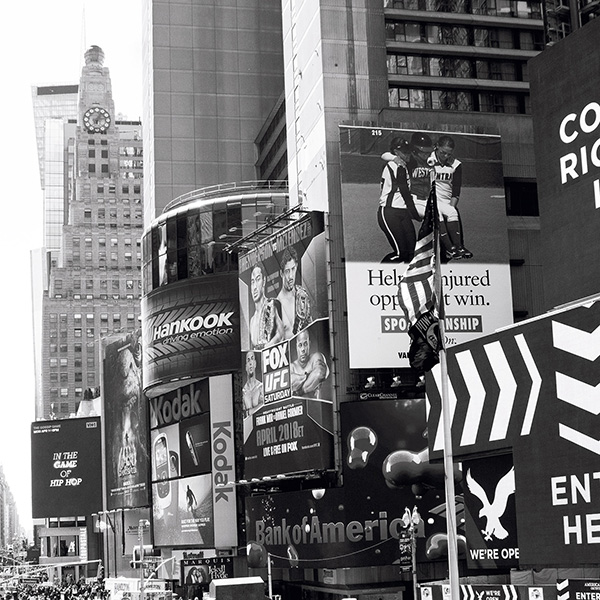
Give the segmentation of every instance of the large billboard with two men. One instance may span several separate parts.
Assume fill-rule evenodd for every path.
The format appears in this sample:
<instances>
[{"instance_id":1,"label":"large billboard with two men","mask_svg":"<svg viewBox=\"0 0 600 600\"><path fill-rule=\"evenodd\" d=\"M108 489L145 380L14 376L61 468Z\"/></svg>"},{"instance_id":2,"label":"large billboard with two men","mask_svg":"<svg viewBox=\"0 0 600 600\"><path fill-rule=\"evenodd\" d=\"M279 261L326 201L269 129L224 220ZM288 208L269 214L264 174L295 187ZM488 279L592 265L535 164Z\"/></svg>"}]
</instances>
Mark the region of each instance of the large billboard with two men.
<instances>
[{"instance_id":1,"label":"large billboard with two men","mask_svg":"<svg viewBox=\"0 0 600 600\"><path fill-rule=\"evenodd\" d=\"M251 478L331 468L333 460L333 394L329 337L324 222L322 213L306 213L291 224L239 256L241 340L244 380L243 386L245 478Z\"/></svg>"}]
</instances>

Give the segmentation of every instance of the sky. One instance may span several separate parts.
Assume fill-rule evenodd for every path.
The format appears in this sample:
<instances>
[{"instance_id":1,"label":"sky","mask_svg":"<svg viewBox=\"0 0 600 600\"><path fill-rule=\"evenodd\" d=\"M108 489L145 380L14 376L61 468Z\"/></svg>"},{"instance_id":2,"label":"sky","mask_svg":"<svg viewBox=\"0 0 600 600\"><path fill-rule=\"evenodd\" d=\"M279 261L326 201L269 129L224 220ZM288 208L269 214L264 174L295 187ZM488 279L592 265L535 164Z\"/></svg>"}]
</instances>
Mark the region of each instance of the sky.
<instances>
[{"instance_id":1,"label":"sky","mask_svg":"<svg viewBox=\"0 0 600 600\"><path fill-rule=\"evenodd\" d=\"M0 255L5 257L2 292L0 296L3 346L0 352L0 380L3 384L0 399L0 464L17 503L21 523L31 536L31 472L30 425L34 418L34 379L30 268L30 250L42 247L42 201L34 126L31 89L33 85L78 84L86 49L93 45L101 46L105 55L104 66L109 67L116 112L132 120L142 117L142 22L142 0L29 0L25 2L3 2L0 6L0 113L2 117L2 142L0 146L0 177L3 232L0 236Z\"/></svg>"}]
</instances>

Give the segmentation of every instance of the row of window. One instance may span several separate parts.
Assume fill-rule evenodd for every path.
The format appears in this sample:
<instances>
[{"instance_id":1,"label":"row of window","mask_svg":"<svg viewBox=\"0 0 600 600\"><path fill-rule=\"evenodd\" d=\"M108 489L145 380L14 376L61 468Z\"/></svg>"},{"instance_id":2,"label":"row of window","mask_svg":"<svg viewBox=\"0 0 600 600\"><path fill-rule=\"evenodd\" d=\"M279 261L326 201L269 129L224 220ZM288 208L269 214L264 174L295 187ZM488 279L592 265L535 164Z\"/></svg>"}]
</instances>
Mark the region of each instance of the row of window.
<instances>
[{"instance_id":1,"label":"row of window","mask_svg":"<svg viewBox=\"0 0 600 600\"><path fill-rule=\"evenodd\" d=\"M53 398L61 397L64 398L69 397L69 388L61 387L63 388L50 387L50 397ZM87 374L87 383L91 386L95 386L95 375L93 372ZM83 389L77 386L74 391L75 397L83 397ZM66 414L70 413L70 409L63 410L62 406L61 404L60 412Z\"/></svg>"},{"instance_id":2,"label":"row of window","mask_svg":"<svg viewBox=\"0 0 600 600\"><path fill-rule=\"evenodd\" d=\"M430 109L451 110L516 114L531 114L529 98L526 94L520 95L516 94L495 92L491 93L472 92L461 90L437 90L395 87L388 90L389 106L394 107L420 109Z\"/></svg>"},{"instance_id":3,"label":"row of window","mask_svg":"<svg viewBox=\"0 0 600 600\"><path fill-rule=\"evenodd\" d=\"M513 49L529 51L541 51L544 46L544 36L543 31L517 30L502 28L484 28L454 25L447 25L394 21L386 21L386 38L391 41L448 45L489 48Z\"/></svg>"},{"instance_id":4,"label":"row of window","mask_svg":"<svg viewBox=\"0 0 600 600\"><path fill-rule=\"evenodd\" d=\"M542 10L542 3L537 1L521 0L384 0L384 8L455 13L536 19L541 19Z\"/></svg>"},{"instance_id":5,"label":"row of window","mask_svg":"<svg viewBox=\"0 0 600 600\"><path fill-rule=\"evenodd\" d=\"M476 60L446 57L434 57L399 55L394 55L387 56L387 74L429 76L438 76L460 78L470 78L509 81L528 81L527 63Z\"/></svg>"},{"instance_id":6,"label":"row of window","mask_svg":"<svg viewBox=\"0 0 600 600\"><path fill-rule=\"evenodd\" d=\"M72 297L75 300L95 300L93 299L106 300L110 299L115 300L132 300L141 298L141 294L129 294L123 295L117 294L113 294L109 296L108 294L80 294L72 293L69 289L66 293L54 293L52 297L59 299Z\"/></svg>"},{"instance_id":7,"label":"row of window","mask_svg":"<svg viewBox=\"0 0 600 600\"><path fill-rule=\"evenodd\" d=\"M110 194L116 194L116 184L112 183L106 185L103 183L96 183L96 190L97 194L104 194L106 191ZM137 195L141 194L141 184L136 184L132 185L128 184L121 184L121 193L127 195L132 192ZM91 184L87 183L82 186L83 196L89 197L91 190ZM124 197L120 200L126 204L130 202L129 197ZM98 197L95 201L102 203L104 202L104 198ZM109 197L108 202L112 203L116 202L115 198Z\"/></svg>"},{"instance_id":8,"label":"row of window","mask_svg":"<svg viewBox=\"0 0 600 600\"><path fill-rule=\"evenodd\" d=\"M83 237L84 246L87 248L91 248L95 239L90 236ZM81 246L81 239L78 235L72 238L72 244L74 248ZM96 239L99 247L105 247L107 244L107 238L101 237ZM115 237L111 237L108 241L111 247L118 247L119 239ZM123 238L123 245L126 247L131 247L133 242L132 238ZM139 237L136 241L136 246L141 248L141 240Z\"/></svg>"},{"instance_id":9,"label":"row of window","mask_svg":"<svg viewBox=\"0 0 600 600\"><path fill-rule=\"evenodd\" d=\"M73 290L80 290L82 289L91 290L98 288L108 290L110 280L106 279L97 280L93 279L87 279L83 280L77 279L73 279ZM125 290L134 290L136 287L141 290L141 281L133 279L125 279ZM122 281L119 279L111 279L111 290L120 290ZM54 284L55 289L63 289L64 280L60 279L55 279Z\"/></svg>"},{"instance_id":10,"label":"row of window","mask_svg":"<svg viewBox=\"0 0 600 600\"><path fill-rule=\"evenodd\" d=\"M140 208L138 209L134 209L133 214L134 219L141 222L143 217L142 209ZM96 213L99 220L105 220L106 216L106 208L98 208ZM88 220L92 220L92 209L86 208L83 212L84 219ZM119 211L115 208L113 209L109 209L109 218L114 219L118 218ZM127 209L123 209L122 214L123 218L131 219L132 215L131 210Z\"/></svg>"}]
</instances>

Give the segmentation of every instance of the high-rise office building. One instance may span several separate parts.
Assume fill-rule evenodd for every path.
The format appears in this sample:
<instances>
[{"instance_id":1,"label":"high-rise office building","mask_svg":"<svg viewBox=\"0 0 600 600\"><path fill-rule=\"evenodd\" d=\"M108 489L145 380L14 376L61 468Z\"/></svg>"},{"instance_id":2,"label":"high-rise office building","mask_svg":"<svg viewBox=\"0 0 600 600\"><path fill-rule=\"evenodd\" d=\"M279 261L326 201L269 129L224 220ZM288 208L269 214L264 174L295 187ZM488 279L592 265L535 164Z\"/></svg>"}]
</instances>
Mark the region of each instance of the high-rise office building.
<instances>
[{"instance_id":1,"label":"high-rise office building","mask_svg":"<svg viewBox=\"0 0 600 600\"><path fill-rule=\"evenodd\" d=\"M415 398L397 387L411 385L408 369L383 385L385 366L366 369L350 365L348 296L361 290L346 291L349 255L357 241L345 227L354 217L342 184L364 184L351 166L373 173L368 195L358 192L355 207L370 204L373 220L377 202L377 183L384 164L374 149L378 139L395 127L410 137L412 132L431 131L437 141L444 133L492 137L501 150L492 161L501 173L481 212L490 220L482 240L500 231L508 237L502 269L510 272L510 281L489 296L505 296L516 321L545 311L531 111L529 99L528 60L538 55L548 41L542 2L490 2L371 0L339 3L333 0L286 1L273 9L281 16L281 30L273 28L273 40L280 35L283 85L279 94L263 87L271 106L263 119L249 120L244 130L255 142L254 153L241 154L225 136L215 145L213 115L198 111L197 95L225 121L231 98L223 85L199 86L207 66L216 65L217 78L240 73L240 62L226 62L238 48L229 43L257 35L260 29L236 3L207 0L147 0L145 12L147 71L145 94L145 120L158 128L144 130L151 155L145 165L145 182L156 193L145 213L146 225L168 219L168 204L179 207L194 189L234 182L232 167L241 165L257 179L271 176L273 163L286 160L290 206L327 211L328 274L321 282L327 289L335 399L341 413L340 443L345 482L339 487L314 494L301 504L301 493L278 496L269 471L263 510L250 497L257 491L245 478L239 482L250 494L245 524L248 539L264 542L292 583L284 590L290 594L372 594L374 585L399 580L398 565L408 557L395 557L379 571L364 565L376 563L368 547L353 569L330 569L337 549L349 565L350 549L331 545L320 556L316 548L325 537L318 528L320 518L328 518L327 526L343 528L344 518L352 519L352 542L373 541L373 529L384 527L401 519L392 517L399 507L383 510L375 491L363 503L383 521L360 528L359 510L348 509L349 500L329 503L360 469L369 467L381 438L364 426L371 399L383 411L397 405L396 399L416 407ZM343 173L340 130L353 127L371 128L373 139L345 145L357 158ZM178 158L158 150L176 149L182 137L196 149L195 177L183 177ZM276 268L266 274L272 297L280 290ZM397 280L404 267L389 275L389 299L397 296ZM376 357L381 349L364 336L357 345ZM445 567L431 563L426 578L445 578ZM183 136L171 124L194 119L195 126ZM201 157L208 155L219 165L208 170ZM278 141L285 137L287 157L281 157ZM390 419L381 428L382 433L401 422ZM444 501L431 511L431 515L445 512ZM362 287L375 286L379 271ZM368 170L358 159L373 159ZM421 500L418 488L409 502ZM312 472L305 485L321 475ZM281 249L274 242L268 252ZM249 236L246 246L258 242ZM177 98L177 107L166 102ZM359 454L362 462L351 464ZM271 375L267 366L261 375Z\"/></svg>"},{"instance_id":2,"label":"high-rise office building","mask_svg":"<svg viewBox=\"0 0 600 600\"><path fill-rule=\"evenodd\" d=\"M103 65L104 55L100 48L94 46L87 50L79 86L34 89L36 125L45 208L44 214L45 248L33 254L37 393L35 414L37 419L64 418L76 415L83 399L90 400L98 395L100 384L99 340L108 333L131 331L138 327L140 286L140 242L143 218L142 145L141 124L137 121L116 121L109 69Z\"/></svg>"}]
</instances>

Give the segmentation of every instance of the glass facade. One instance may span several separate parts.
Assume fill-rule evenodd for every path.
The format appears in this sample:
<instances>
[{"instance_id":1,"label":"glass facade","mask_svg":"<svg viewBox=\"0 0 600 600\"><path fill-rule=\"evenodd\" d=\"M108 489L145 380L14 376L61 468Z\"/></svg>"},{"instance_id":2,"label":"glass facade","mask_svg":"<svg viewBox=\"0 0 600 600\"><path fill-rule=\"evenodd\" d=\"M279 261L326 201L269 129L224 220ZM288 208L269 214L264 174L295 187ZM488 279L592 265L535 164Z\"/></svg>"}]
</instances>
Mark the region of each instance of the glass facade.
<instances>
[{"instance_id":1,"label":"glass facade","mask_svg":"<svg viewBox=\"0 0 600 600\"><path fill-rule=\"evenodd\" d=\"M154 222L150 229L144 234L142 242L142 278L144 295L161 286L210 274L237 271L237 254L225 251L226 246L236 240L251 233L283 212L287 207L287 193L261 193L251 192L247 194L233 194L228 197L211 200L192 200L175 210L168 211Z\"/></svg>"}]
</instances>

